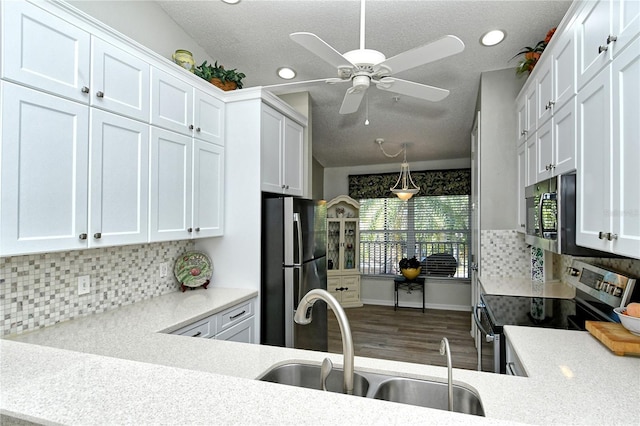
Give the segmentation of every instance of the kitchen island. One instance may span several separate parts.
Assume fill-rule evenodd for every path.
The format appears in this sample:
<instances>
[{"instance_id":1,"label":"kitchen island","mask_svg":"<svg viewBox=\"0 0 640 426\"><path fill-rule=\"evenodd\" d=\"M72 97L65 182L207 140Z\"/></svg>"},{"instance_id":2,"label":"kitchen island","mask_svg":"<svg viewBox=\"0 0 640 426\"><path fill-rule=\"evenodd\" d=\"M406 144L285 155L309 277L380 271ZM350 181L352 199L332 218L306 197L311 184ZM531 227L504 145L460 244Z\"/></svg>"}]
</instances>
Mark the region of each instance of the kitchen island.
<instances>
[{"instance_id":1,"label":"kitchen island","mask_svg":"<svg viewBox=\"0 0 640 426\"><path fill-rule=\"evenodd\" d=\"M7 423L12 418L47 424L276 424L300 423L327 424L401 423L470 424L524 423L535 424L637 424L638 414L640 358L615 356L586 332L515 327L505 327L506 333L530 377L516 377L454 369L453 382L475 391L482 400L487 418L257 381L256 377L273 366L293 361L319 364L326 355L338 366L342 365L342 355L172 335L166 333L256 295L249 290L211 288L205 290L170 294L111 311L74 320L0 341L0 412ZM355 357L356 371L366 371L446 382L447 368L367 358Z\"/></svg>"}]
</instances>

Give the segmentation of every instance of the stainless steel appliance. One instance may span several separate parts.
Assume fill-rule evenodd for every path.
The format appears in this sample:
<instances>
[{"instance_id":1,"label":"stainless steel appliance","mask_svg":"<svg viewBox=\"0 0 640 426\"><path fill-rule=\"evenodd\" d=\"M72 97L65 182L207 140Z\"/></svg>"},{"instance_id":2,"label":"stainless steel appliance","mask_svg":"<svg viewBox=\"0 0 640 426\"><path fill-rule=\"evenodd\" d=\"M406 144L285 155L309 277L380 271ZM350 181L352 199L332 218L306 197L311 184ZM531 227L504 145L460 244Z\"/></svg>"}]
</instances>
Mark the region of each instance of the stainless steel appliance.
<instances>
[{"instance_id":1,"label":"stainless steel appliance","mask_svg":"<svg viewBox=\"0 0 640 426\"><path fill-rule=\"evenodd\" d=\"M295 324L293 318L300 300L309 290L317 288L327 289L326 261L326 208L324 202L286 197L270 198L264 197L263 202L262 246L261 307L261 344L291 347L314 350L327 351L327 308L325 303L316 303L313 307L313 322L305 327Z\"/></svg>"},{"instance_id":2,"label":"stainless steel appliance","mask_svg":"<svg viewBox=\"0 0 640 426\"><path fill-rule=\"evenodd\" d=\"M627 305L632 301L640 301L640 285L636 285L636 279L605 268L574 259L568 271L568 278L566 282L576 288L576 296L572 299L567 299L481 294L481 302L474 308L474 318L480 335L477 341L481 342L478 348L478 370L507 374L507 367L505 357L506 344L503 332L504 325L528 326L576 330L585 330L585 320L619 322L617 315L613 312L613 308Z\"/></svg>"},{"instance_id":3,"label":"stainless steel appliance","mask_svg":"<svg viewBox=\"0 0 640 426\"><path fill-rule=\"evenodd\" d=\"M539 248L556 253L580 256L607 257L613 257L610 254L576 245L576 174L570 174L555 177L535 184L525 188L526 208L526 227L525 242Z\"/></svg>"}]
</instances>

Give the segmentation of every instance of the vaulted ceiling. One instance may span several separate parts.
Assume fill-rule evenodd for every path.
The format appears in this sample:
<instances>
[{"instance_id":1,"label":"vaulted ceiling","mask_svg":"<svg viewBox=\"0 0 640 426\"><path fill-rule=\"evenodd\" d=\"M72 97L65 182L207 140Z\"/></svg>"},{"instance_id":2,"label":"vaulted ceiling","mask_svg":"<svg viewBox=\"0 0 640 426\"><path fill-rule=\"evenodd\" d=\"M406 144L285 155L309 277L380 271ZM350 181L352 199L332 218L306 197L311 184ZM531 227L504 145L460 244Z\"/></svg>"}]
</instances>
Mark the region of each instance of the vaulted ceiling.
<instances>
[{"instance_id":1,"label":"vaulted ceiling","mask_svg":"<svg viewBox=\"0 0 640 426\"><path fill-rule=\"evenodd\" d=\"M514 67L518 60L509 60L525 46L531 46L543 39L549 29L559 24L571 2L558 0L544 1L505 0L499 1L467 0L424 1L408 0L369 0L366 5L366 47L380 51L388 58L410 49L426 44L448 34L456 35L465 43L465 49L462 53L399 73L396 77L450 90L449 96L440 102L430 102L370 87L367 93L369 126L365 126L366 102L354 114L340 115L339 111L348 83L331 85L320 83L288 90L308 91L312 100L313 156L325 167L377 164L399 161L386 158L375 143L375 138L384 138L387 151L396 151L407 142L409 161L470 158L470 136L481 72ZM334 68L290 39L288 34L298 31L312 32L341 53L359 48L360 22L360 2L356 0L243 0L235 6L216 1L171 0L157 2L212 57L227 68L235 68L246 74L245 87L273 85L286 82L275 74L280 66L290 66L298 72L295 81L312 80L338 76ZM503 42L493 47L483 47L478 40L490 29L503 29L507 35Z\"/></svg>"}]
</instances>

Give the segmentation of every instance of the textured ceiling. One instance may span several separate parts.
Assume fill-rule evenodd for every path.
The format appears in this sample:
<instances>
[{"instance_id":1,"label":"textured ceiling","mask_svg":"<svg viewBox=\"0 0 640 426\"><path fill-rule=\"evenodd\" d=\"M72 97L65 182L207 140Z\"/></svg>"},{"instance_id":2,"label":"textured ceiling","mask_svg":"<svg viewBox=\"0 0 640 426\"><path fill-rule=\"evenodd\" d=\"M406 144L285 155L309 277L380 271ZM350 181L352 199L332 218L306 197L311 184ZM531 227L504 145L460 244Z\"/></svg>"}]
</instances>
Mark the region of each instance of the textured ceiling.
<instances>
[{"instance_id":1,"label":"textured ceiling","mask_svg":"<svg viewBox=\"0 0 640 426\"><path fill-rule=\"evenodd\" d=\"M451 93L445 100L433 103L403 96L396 100L393 93L370 87L368 93L370 126L364 126L366 108L364 100L357 113L342 116L338 112L348 84L329 85L322 83L305 87L312 99L313 155L324 167L349 166L398 162L383 156L375 142L375 138L384 138L386 151L395 152L404 143L408 143L408 161L470 158L470 136L481 72L517 66L515 61L508 61L524 46L531 46L543 39L549 29L559 24L571 2L558 0L546 1L505 1L457 0L440 1L368 0L366 7L366 47L384 53L387 58L450 34L458 36L467 46L462 53L397 74L401 78L448 89ZM212 57L227 68L235 68L246 74L245 87L273 85L285 82L277 77L276 70L281 66L291 66L299 73L294 81L312 80L337 76L335 69L291 40L288 34L298 31L312 32L342 53L359 47L360 1L243 0L237 5L228 5L219 0L202 1L172 0L157 3ZM482 47L478 41L483 33L496 28L505 30L508 38L496 47Z\"/></svg>"}]
</instances>

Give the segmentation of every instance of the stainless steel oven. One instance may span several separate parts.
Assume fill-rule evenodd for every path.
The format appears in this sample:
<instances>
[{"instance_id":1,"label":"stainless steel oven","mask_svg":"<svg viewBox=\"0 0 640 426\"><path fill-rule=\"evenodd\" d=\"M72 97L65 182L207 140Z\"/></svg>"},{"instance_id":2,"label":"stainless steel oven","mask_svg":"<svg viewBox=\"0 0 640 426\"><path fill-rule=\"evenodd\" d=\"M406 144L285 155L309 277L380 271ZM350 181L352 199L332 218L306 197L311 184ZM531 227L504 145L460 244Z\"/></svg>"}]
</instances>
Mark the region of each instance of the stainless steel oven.
<instances>
[{"instance_id":1,"label":"stainless steel oven","mask_svg":"<svg viewBox=\"0 0 640 426\"><path fill-rule=\"evenodd\" d=\"M489 319L484 302L480 302L474 309L474 318L477 328L478 338L475 340L479 343L477 348L478 356L478 371L495 372L500 374L501 366L501 360L504 359L504 354L501 354L501 348L502 334L495 331Z\"/></svg>"}]
</instances>

